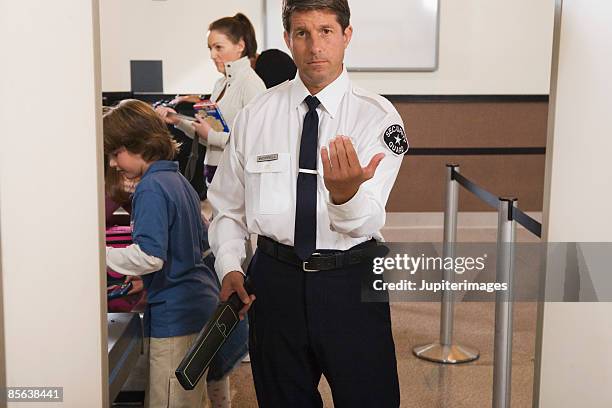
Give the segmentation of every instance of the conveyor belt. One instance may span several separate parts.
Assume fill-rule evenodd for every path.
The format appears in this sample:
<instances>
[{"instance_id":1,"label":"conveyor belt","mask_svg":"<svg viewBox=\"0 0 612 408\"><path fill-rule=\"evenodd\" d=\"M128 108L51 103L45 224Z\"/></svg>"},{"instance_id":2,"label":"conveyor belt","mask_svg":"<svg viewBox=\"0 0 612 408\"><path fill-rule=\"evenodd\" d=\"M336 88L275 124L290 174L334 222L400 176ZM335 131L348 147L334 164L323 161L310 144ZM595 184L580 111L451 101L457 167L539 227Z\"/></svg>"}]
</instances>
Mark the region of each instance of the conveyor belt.
<instances>
[{"instance_id":1,"label":"conveyor belt","mask_svg":"<svg viewBox=\"0 0 612 408\"><path fill-rule=\"evenodd\" d=\"M122 387L142 351L142 327L140 317L138 313L108 313L108 347L109 369L109 402L112 404Z\"/></svg>"}]
</instances>

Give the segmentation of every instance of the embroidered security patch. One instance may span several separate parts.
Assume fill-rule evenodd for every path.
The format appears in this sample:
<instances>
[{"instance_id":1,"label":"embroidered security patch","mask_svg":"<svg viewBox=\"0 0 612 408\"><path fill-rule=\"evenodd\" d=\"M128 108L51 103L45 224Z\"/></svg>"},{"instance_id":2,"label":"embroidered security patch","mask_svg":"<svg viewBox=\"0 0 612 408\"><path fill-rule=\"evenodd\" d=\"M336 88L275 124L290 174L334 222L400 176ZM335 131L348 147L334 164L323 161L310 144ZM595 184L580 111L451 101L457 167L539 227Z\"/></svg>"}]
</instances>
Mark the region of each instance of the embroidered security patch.
<instances>
[{"instance_id":1,"label":"embroidered security patch","mask_svg":"<svg viewBox=\"0 0 612 408\"><path fill-rule=\"evenodd\" d=\"M384 133L383 136L384 143L389 150L396 155L401 155L406 153L408 149L408 143L406 138L405 133L401 125L395 124L396 125L389 126Z\"/></svg>"}]
</instances>

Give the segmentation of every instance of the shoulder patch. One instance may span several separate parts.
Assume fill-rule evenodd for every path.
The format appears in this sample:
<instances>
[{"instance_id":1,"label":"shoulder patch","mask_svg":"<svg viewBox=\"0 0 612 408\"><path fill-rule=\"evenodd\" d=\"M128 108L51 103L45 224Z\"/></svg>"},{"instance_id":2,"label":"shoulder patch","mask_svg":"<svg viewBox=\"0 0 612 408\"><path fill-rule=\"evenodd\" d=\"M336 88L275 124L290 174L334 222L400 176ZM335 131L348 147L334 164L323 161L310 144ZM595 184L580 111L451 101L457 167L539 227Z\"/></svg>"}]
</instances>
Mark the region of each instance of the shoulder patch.
<instances>
[{"instance_id":1,"label":"shoulder patch","mask_svg":"<svg viewBox=\"0 0 612 408\"><path fill-rule=\"evenodd\" d=\"M405 133L401 125L395 124L388 127L383 134L382 138L385 145L393 154L398 155L402 155L406 153L408 149L408 144Z\"/></svg>"}]
</instances>

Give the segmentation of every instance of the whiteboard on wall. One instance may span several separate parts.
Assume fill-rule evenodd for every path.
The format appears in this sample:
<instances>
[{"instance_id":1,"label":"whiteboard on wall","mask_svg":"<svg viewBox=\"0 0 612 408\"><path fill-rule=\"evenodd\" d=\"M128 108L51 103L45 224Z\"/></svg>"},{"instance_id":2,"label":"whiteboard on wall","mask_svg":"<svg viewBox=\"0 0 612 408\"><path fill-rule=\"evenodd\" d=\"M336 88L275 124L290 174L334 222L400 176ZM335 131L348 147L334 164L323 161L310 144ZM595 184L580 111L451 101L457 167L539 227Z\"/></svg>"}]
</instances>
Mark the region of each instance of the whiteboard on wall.
<instances>
[{"instance_id":1,"label":"whiteboard on wall","mask_svg":"<svg viewBox=\"0 0 612 408\"><path fill-rule=\"evenodd\" d=\"M348 0L351 11L351 24L353 28L353 38L346 52L345 62L349 71L436 71L438 64L439 0ZM276 48L289 53L283 39L282 10L282 0L264 0L265 49Z\"/></svg>"}]
</instances>

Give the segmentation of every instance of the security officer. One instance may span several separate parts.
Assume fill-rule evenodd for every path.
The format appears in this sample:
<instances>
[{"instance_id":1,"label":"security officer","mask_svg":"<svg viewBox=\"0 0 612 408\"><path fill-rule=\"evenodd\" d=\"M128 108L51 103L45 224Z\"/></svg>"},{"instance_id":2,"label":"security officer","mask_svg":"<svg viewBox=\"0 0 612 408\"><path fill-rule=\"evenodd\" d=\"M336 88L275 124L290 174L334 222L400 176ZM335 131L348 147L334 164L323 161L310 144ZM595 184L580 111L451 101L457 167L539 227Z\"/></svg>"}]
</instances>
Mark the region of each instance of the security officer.
<instances>
[{"instance_id":1,"label":"security officer","mask_svg":"<svg viewBox=\"0 0 612 408\"><path fill-rule=\"evenodd\" d=\"M216 268L222 283L221 300L236 291L246 305L242 313L249 309L251 362L258 402L261 407L323 407L317 387L322 373L330 383L335 407L399 407L399 389L388 303L370 303L361 301L361 283L364 276L372 275L371 258L385 221L385 205L408 146L400 116L387 99L353 86L343 66L344 52L351 39L350 11L346 0L286 0L283 5L285 40L299 71L295 79L284 83L257 97L237 115L230 141L209 192L214 214L209 236L216 258ZM252 233L258 234L258 248L247 272L254 295L248 295L244 288L244 275L240 266L245 256L244 240Z\"/></svg>"}]
</instances>

